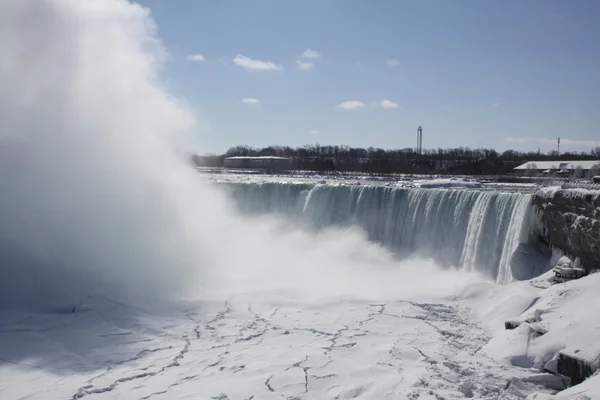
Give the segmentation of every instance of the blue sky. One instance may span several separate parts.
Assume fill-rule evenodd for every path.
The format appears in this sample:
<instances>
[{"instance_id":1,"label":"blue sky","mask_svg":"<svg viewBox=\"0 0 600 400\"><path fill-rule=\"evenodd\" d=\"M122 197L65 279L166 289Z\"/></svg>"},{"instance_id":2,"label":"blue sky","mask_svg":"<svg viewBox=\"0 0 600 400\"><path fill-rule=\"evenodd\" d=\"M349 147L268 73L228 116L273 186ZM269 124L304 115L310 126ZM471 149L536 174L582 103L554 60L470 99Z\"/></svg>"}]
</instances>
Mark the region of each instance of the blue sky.
<instances>
[{"instance_id":1,"label":"blue sky","mask_svg":"<svg viewBox=\"0 0 600 400\"><path fill-rule=\"evenodd\" d=\"M405 1L329 0L139 0L151 9L161 38L171 56L163 73L172 93L186 100L199 117L199 151L221 152L236 144L259 146L275 144L295 146L313 143L388 148L414 147L417 126L424 126L423 147L492 147L497 149L548 150L556 148L556 137L561 137L561 149L588 151L600 138L600 1L594 0L436 0Z\"/></svg>"}]
</instances>

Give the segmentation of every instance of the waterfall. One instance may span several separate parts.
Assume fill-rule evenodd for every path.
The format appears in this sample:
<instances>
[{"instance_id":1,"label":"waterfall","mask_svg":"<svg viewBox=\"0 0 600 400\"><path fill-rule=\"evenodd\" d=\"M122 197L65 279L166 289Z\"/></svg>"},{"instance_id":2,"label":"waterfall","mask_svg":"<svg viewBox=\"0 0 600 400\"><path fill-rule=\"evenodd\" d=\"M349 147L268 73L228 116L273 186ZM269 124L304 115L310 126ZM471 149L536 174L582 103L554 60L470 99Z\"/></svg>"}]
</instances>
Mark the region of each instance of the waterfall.
<instances>
[{"instance_id":1,"label":"waterfall","mask_svg":"<svg viewBox=\"0 0 600 400\"><path fill-rule=\"evenodd\" d=\"M513 254L516 248L529 240L530 229L528 216L531 210L531 198L529 194L467 189L438 189L402 188L362 185L323 185L266 182L262 183L224 183L244 214L259 214L270 213L281 214L312 229L319 229L332 226L359 226L366 231L370 239L393 251L398 257L419 256L432 258L446 266L480 272L503 284L513 281Z\"/></svg>"}]
</instances>

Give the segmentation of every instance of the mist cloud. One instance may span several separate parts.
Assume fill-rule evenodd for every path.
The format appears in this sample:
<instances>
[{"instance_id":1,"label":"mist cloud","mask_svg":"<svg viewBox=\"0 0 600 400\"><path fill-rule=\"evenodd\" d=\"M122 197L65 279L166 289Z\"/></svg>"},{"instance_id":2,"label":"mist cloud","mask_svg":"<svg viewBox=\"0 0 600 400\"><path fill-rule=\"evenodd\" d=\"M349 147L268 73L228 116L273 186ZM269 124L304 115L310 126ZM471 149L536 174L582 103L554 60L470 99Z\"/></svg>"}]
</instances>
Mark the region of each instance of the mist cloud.
<instances>
[{"instance_id":1,"label":"mist cloud","mask_svg":"<svg viewBox=\"0 0 600 400\"><path fill-rule=\"evenodd\" d=\"M2 53L0 61L0 158L4 160L0 176L3 198L0 210L0 231L5 252L23 254L19 261L3 266L0 287L12 288L14 278L46 287L51 280L56 283L52 296L77 288L83 291L109 288L111 293L152 296L159 286L174 288L186 281L177 276L179 270L191 271L201 258L201 247L191 243L192 234L189 225L204 219L197 213L193 222L181 210L203 202L198 192L187 186L196 179L171 149L173 139L193 125L193 115L160 88L158 73L166 53L156 37L149 10L121 0L85 1L72 0L50 1L25 0L3 3L0 13L0 46ZM37 293L24 291L21 295L29 302ZM67 278L77 280L78 284L63 281Z\"/></svg>"}]
</instances>

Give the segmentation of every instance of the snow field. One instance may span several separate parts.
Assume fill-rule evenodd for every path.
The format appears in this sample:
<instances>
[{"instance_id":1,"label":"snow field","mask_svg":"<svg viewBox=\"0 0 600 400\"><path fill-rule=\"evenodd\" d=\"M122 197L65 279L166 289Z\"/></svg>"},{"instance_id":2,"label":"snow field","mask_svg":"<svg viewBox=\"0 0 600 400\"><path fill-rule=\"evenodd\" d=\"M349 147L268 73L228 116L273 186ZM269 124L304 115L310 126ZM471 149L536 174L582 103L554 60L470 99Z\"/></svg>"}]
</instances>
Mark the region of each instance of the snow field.
<instances>
[{"instance_id":1,"label":"snow field","mask_svg":"<svg viewBox=\"0 0 600 400\"><path fill-rule=\"evenodd\" d=\"M66 399L167 399L218 398L222 399L317 398L436 398L456 399L468 397L518 399L535 392L550 393L542 384L558 380L550 375L508 365L481 354L491 335L470 314L452 302L424 303L399 301L377 304L359 301L342 301L317 307L261 303L256 299L239 296L220 305L198 304L174 317L99 303L75 313L56 315L18 315L23 321L2 327L0 357L6 361L0 369L3 379L0 398ZM12 352L14 348L31 350L29 355Z\"/></svg>"}]
</instances>

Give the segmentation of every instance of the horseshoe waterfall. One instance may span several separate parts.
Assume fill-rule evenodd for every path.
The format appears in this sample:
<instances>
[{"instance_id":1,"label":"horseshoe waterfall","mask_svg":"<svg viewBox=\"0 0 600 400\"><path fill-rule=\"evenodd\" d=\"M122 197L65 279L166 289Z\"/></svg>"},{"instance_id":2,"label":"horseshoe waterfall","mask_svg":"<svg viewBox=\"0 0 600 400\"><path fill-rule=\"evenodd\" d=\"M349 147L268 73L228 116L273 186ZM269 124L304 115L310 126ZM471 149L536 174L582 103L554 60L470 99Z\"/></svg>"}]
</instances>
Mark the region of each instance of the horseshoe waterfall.
<instances>
[{"instance_id":1,"label":"horseshoe waterfall","mask_svg":"<svg viewBox=\"0 0 600 400\"><path fill-rule=\"evenodd\" d=\"M247 215L276 214L281 215L308 228L317 230L333 226L342 227L356 226L366 231L370 240L377 242L394 252L399 257L421 256L429 257L446 266L481 272L501 284L509 283L517 277L531 276L537 271L540 258L549 258L548 252L538 245L536 233L536 216L532 208L530 194L504 192L493 190L459 189L402 188L374 185L356 185L262 182L252 183L222 183L236 200L240 211Z\"/></svg>"}]
</instances>

